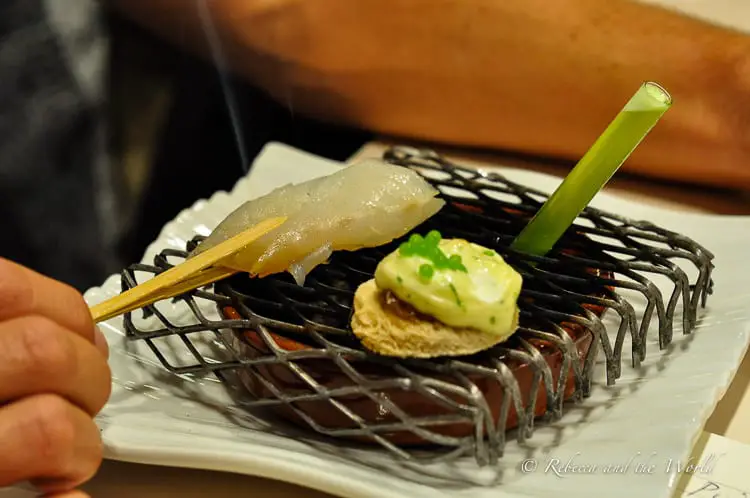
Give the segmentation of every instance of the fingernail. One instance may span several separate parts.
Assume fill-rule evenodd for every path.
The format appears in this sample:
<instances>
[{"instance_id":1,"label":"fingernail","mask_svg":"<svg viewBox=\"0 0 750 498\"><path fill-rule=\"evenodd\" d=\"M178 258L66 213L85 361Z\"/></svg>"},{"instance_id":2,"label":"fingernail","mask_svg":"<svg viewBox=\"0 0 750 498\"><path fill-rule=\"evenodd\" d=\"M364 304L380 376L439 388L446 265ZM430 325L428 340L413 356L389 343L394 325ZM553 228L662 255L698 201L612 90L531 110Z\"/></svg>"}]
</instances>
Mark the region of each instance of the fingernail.
<instances>
[{"instance_id":1,"label":"fingernail","mask_svg":"<svg viewBox=\"0 0 750 498\"><path fill-rule=\"evenodd\" d=\"M104 335L97 326L95 333L95 344L97 348L101 351L103 355L107 358L109 357L109 349L108 344Z\"/></svg>"}]
</instances>

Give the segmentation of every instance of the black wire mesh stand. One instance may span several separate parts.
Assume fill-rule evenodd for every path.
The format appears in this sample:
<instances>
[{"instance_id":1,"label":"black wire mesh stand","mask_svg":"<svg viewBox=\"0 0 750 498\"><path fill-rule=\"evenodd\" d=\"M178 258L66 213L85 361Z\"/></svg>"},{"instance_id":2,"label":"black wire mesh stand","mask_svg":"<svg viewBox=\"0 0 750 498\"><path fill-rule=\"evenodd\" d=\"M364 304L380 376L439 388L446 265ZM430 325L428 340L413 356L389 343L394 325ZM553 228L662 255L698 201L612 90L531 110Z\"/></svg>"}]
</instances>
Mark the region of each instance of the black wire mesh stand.
<instances>
[{"instance_id":1,"label":"black wire mesh stand","mask_svg":"<svg viewBox=\"0 0 750 498\"><path fill-rule=\"evenodd\" d=\"M429 462L472 456L479 465L495 464L502 455L508 433L523 441L532 435L536 419L559 419L567 401L575 402L590 394L594 361L601 351L606 359L606 379L611 386L620 377L625 339L631 337L630 361L636 366L645 359L649 326L656 321L660 349L669 346L678 327L686 335L695 328L699 306L704 306L711 291L712 254L689 238L646 222L588 208L547 257L532 257L509 250L510 243L547 198L546 193L509 181L501 175L482 173L450 163L433 152L397 146L383 156L389 162L415 169L440 190L448 205L414 232L439 229L444 237L461 237L496 250L524 276L524 286L520 300L521 328L508 342L471 357L411 361L380 357L363 349L349 329L353 295L358 285L370 279L379 260L397 247L401 239L381 248L335 253L329 263L315 268L301 288L287 274L252 280L243 274L176 298L190 307L190 324L178 323L151 305L142 311L158 323L158 327L141 328L131 312L124 317L127 339L145 342L164 367L175 374L216 375L237 394L237 405L248 410L261 408L340 444L370 444L406 461ZM156 256L152 265L134 264L122 272L122 290L136 286L136 272L159 273L179 262L202 239L198 236L182 251L167 249ZM165 337L179 341L191 361L177 364L163 346ZM606 309L616 314L620 324L608 331L601 318ZM671 291L661 291L656 281L670 282Z\"/></svg>"}]
</instances>

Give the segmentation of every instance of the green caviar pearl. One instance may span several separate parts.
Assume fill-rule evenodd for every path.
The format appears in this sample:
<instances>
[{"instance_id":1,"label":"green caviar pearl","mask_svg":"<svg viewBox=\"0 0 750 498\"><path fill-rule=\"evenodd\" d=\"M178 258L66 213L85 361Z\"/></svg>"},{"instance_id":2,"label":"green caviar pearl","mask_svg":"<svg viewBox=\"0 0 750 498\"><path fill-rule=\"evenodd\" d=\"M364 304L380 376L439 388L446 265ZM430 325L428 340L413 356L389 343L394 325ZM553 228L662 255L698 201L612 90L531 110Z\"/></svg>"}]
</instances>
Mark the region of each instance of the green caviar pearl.
<instances>
[{"instance_id":1,"label":"green caviar pearl","mask_svg":"<svg viewBox=\"0 0 750 498\"><path fill-rule=\"evenodd\" d=\"M435 245L436 246L440 241L442 237L439 231L435 230L431 230L427 235L425 240L431 245Z\"/></svg>"},{"instance_id":2,"label":"green caviar pearl","mask_svg":"<svg viewBox=\"0 0 750 498\"><path fill-rule=\"evenodd\" d=\"M430 265L424 264L419 267L418 273L420 278L428 282L431 281L434 274L434 268Z\"/></svg>"},{"instance_id":3,"label":"green caviar pearl","mask_svg":"<svg viewBox=\"0 0 750 498\"><path fill-rule=\"evenodd\" d=\"M399 248L400 254L404 256L409 256L417 254L421 246L424 246L423 242L424 240L421 235L417 234L412 234L409 238L407 242L402 243Z\"/></svg>"},{"instance_id":4,"label":"green caviar pearl","mask_svg":"<svg viewBox=\"0 0 750 498\"><path fill-rule=\"evenodd\" d=\"M484 251L484 254L488 256L494 256L495 254L495 252L491 250L486 250L488 251Z\"/></svg>"}]
</instances>

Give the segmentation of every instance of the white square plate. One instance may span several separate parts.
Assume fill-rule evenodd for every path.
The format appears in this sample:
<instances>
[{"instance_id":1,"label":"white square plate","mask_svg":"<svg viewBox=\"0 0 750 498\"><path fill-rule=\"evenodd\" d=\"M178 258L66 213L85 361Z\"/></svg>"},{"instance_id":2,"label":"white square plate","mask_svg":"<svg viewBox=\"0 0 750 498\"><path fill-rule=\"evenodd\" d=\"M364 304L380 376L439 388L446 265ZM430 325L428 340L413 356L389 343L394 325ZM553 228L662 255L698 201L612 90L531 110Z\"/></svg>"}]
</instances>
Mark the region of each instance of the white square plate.
<instances>
[{"instance_id":1,"label":"white square plate","mask_svg":"<svg viewBox=\"0 0 750 498\"><path fill-rule=\"evenodd\" d=\"M632 369L625 354L622 378L609 389L597 375L592 396L552 425L539 427L525 448L511 441L499 469L479 469L470 461L419 468L395 462L382 452L351 452L276 433L269 424L245 417L236 410L222 385L215 381L177 376L167 372L144 344L125 341L121 317L101 324L110 343L114 388L111 399L99 418L108 458L135 462L236 472L282 480L346 497L388 498L397 496L433 498L441 496L520 497L576 496L581 497L669 497L676 487L675 463L685 463L708 415L727 388L747 348L750 329L750 293L746 280L747 248L750 243L749 218L686 214L658 209L600 193L592 205L637 219L646 219L695 239L715 254L714 291L693 335L683 336L677 327L673 348L659 352L655 331L651 331L647 358L640 369ZM240 180L230 194L220 192L186 210L166 226L142 260L151 263L153 256L167 247L182 249L195 234L205 235L240 203L287 183L302 181L334 172L342 166L277 144L267 146L247 177ZM501 172L511 180L551 192L560 180L528 171L505 169ZM84 294L90 305L120 293L120 276L115 274L102 285ZM184 304L159 304L159 308L176 322L185 317ZM216 311L208 306L205 313L216 315Z\"/></svg>"}]
</instances>

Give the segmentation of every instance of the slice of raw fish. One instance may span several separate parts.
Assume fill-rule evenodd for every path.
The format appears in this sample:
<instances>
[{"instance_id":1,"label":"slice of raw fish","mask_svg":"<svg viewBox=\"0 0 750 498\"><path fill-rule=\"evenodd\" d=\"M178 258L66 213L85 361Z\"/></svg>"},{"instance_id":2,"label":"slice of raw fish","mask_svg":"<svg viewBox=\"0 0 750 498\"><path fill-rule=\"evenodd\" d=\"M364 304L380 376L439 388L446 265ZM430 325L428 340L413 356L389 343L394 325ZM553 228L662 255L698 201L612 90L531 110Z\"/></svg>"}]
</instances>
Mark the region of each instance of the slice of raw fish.
<instances>
[{"instance_id":1,"label":"slice of raw fish","mask_svg":"<svg viewBox=\"0 0 750 498\"><path fill-rule=\"evenodd\" d=\"M286 215L287 221L223 263L226 267L260 276L289 271L300 285L314 267L327 261L333 251L358 249L383 245L405 234L442 209L444 201L436 197L439 192L415 171L373 159L368 159L344 168L337 173L295 185L288 185L277 189L264 196L244 203L220 223L208 238L197 247L193 254L197 254L268 218Z\"/></svg>"}]
</instances>

